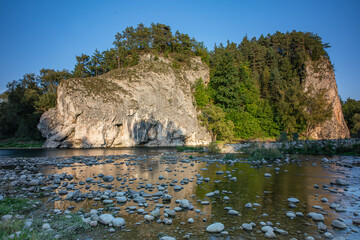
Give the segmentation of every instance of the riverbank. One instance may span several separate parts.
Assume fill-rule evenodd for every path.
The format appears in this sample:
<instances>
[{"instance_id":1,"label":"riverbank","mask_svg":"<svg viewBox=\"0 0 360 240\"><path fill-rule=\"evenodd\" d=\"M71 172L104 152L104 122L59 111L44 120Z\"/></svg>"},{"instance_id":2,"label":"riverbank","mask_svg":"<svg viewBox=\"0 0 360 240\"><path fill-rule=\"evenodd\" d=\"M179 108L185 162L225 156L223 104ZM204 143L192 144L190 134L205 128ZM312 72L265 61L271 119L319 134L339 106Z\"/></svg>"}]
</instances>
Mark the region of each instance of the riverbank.
<instances>
[{"instance_id":1,"label":"riverbank","mask_svg":"<svg viewBox=\"0 0 360 240\"><path fill-rule=\"evenodd\" d=\"M249 142L230 144L224 144L221 148L221 152L225 153L229 153L248 152L254 149L276 149L286 154L299 154L322 155L351 155L360 156L360 139L352 138L354 139L345 139L323 140L304 140L281 142Z\"/></svg>"},{"instance_id":2,"label":"riverbank","mask_svg":"<svg viewBox=\"0 0 360 240\"><path fill-rule=\"evenodd\" d=\"M175 151L155 154L131 154L100 156L82 156L50 158L16 158L12 165L7 164L0 168L0 198L4 198L0 204L2 239L12 239L16 236L33 236L38 239L117 239L121 238L128 239L142 238L147 239L159 239L169 236L179 239L206 239L213 237L224 240L228 237L261 238L272 236L281 239L297 238L303 239L344 237L348 239L360 238L359 220L360 180L359 169L360 157L326 157L291 155L274 161L258 160L254 161L236 154L230 158L223 154L189 153L179 153ZM22 212L24 205L28 211Z\"/></svg>"},{"instance_id":3,"label":"riverbank","mask_svg":"<svg viewBox=\"0 0 360 240\"><path fill-rule=\"evenodd\" d=\"M0 149L41 149L44 142L42 141L25 140L13 139L6 139L0 141Z\"/></svg>"}]
</instances>

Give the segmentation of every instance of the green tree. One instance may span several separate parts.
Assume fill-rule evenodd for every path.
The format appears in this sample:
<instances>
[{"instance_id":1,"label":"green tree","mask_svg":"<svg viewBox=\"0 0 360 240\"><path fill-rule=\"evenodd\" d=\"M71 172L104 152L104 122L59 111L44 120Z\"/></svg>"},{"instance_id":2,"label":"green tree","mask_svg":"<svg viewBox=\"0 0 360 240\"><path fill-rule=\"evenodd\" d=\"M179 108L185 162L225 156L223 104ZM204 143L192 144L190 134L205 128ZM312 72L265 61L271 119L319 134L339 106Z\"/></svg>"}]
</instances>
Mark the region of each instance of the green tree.
<instances>
[{"instance_id":1,"label":"green tree","mask_svg":"<svg viewBox=\"0 0 360 240\"><path fill-rule=\"evenodd\" d=\"M90 62L90 58L89 56L85 54L81 54L80 56L76 56L76 60L77 62L74 69L73 74L74 77L78 77L83 78L88 77L91 75L91 71L89 69Z\"/></svg>"},{"instance_id":2,"label":"green tree","mask_svg":"<svg viewBox=\"0 0 360 240\"><path fill-rule=\"evenodd\" d=\"M351 134L351 137L355 137L359 138L360 136L360 100L357 100L349 98L345 101L347 102L342 102L342 108L345 120Z\"/></svg>"},{"instance_id":3,"label":"green tree","mask_svg":"<svg viewBox=\"0 0 360 240\"><path fill-rule=\"evenodd\" d=\"M200 77L195 83L195 88L194 95L197 106L198 106L201 108L209 104L210 102L210 96L206 89L206 87L202 79Z\"/></svg>"},{"instance_id":4,"label":"green tree","mask_svg":"<svg viewBox=\"0 0 360 240\"><path fill-rule=\"evenodd\" d=\"M66 70L58 71L51 69L41 69L40 74L37 78L39 83L40 89L39 96L34 102L34 106L37 112L38 113L42 113L53 107L55 107L56 103L57 95L57 88L61 81L67 79L71 77L71 74Z\"/></svg>"},{"instance_id":5,"label":"green tree","mask_svg":"<svg viewBox=\"0 0 360 240\"><path fill-rule=\"evenodd\" d=\"M305 106L304 116L306 123L306 132L305 136L308 138L312 133L315 129L315 127L324 122L332 117L332 108L331 103L327 101L326 95L326 91L322 90L315 92L313 88L309 87L305 94L304 104Z\"/></svg>"},{"instance_id":6,"label":"green tree","mask_svg":"<svg viewBox=\"0 0 360 240\"><path fill-rule=\"evenodd\" d=\"M199 117L203 124L207 128L211 135L212 141L213 142L214 142L218 139L223 140L231 140L233 136L233 131L234 127L233 123L225 118L226 114L220 107L211 104L211 105L206 106L202 109L202 113L200 117Z\"/></svg>"}]
</instances>

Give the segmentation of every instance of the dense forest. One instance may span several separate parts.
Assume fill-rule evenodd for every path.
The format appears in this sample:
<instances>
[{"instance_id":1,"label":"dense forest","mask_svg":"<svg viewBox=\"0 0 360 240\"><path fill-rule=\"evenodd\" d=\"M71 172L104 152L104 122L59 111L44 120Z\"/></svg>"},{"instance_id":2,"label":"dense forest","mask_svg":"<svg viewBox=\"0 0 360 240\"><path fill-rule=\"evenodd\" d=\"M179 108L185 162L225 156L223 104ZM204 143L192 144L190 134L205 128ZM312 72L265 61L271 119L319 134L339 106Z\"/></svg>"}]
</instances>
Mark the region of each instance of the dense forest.
<instances>
[{"instance_id":1,"label":"dense forest","mask_svg":"<svg viewBox=\"0 0 360 240\"><path fill-rule=\"evenodd\" d=\"M132 66L138 64L141 54L150 53L154 55L156 60L160 56L172 59L174 68L180 68L194 56L200 56L203 62L209 66L211 75L209 84L205 85L200 78L194 86L195 103L202 114L200 118L203 124L207 126L214 140L248 139L255 138L276 138L281 132L292 133L297 133L306 138L310 135L315 125L327 120L331 117L331 110L324 100L324 92L315 93L310 89L304 90L305 67L307 63L315 64L319 61L330 59L325 49L330 46L315 34L292 31L285 33L276 32L275 34L249 39L246 35L240 43L229 42L217 45L210 51L200 42L189 36L178 31L173 33L168 25L160 24L152 24L148 27L142 24L135 27L128 27L120 33L116 33L112 48L101 52L96 49L92 55L82 54L76 57L76 65L72 71L47 69L42 69L38 75L33 73L24 75L22 79L11 82L7 85L7 91L0 96L0 139L8 138L27 139L42 139L36 127L41 114L56 104L56 88L60 82L70 78L80 78L97 76L112 70ZM351 123L355 126L359 120L355 117Z\"/></svg>"}]
</instances>

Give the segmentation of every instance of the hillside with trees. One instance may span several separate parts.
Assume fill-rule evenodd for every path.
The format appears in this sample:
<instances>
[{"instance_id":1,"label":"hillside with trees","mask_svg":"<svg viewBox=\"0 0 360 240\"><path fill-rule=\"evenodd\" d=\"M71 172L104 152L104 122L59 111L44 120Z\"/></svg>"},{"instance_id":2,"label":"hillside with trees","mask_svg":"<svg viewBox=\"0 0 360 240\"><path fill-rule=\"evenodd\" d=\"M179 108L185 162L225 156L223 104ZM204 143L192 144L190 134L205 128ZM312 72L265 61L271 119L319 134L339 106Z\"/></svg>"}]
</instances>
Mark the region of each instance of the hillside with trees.
<instances>
[{"instance_id":1,"label":"hillside with trees","mask_svg":"<svg viewBox=\"0 0 360 240\"><path fill-rule=\"evenodd\" d=\"M200 78L194 86L195 103L201 112L199 119L208 129L211 133L213 140L265 139L278 137L281 132L298 133L306 139L314 126L325 121L331 117L330 105L325 100L324 92L314 92L310 89L304 89L304 81L306 77L306 64L316 64L321 61L328 61L329 57L326 51L329 43L323 43L321 38L315 34L294 31L285 33L278 32L257 38L249 39L246 35L240 43L229 42L217 45L210 52L203 43L196 40L188 35L177 31L174 34L169 26L160 23L147 26L140 24L135 27L128 27L121 32L116 34L112 48L102 51L96 49L92 55L82 54L76 57L76 64L72 71L62 70L42 69L38 75L32 73L24 75L22 79L8 83L6 92L1 95L0 110L0 139L13 138L42 139L36 127L42 113L55 106L56 102L56 88L60 81L65 81L70 78L78 78L95 77L110 71L137 65L141 55L150 53L155 59L160 56L171 59L173 68L181 68L188 63L192 57L197 56L210 67L210 81L206 86Z\"/></svg>"}]
</instances>

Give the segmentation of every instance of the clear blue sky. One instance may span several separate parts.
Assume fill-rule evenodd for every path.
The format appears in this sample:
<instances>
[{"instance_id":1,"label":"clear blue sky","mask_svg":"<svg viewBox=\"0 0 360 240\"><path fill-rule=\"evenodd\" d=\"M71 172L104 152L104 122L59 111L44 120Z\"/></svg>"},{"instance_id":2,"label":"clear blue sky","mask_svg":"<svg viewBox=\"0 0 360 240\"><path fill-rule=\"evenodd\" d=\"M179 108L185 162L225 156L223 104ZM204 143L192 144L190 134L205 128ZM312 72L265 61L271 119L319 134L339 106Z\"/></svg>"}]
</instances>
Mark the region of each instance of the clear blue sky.
<instances>
[{"instance_id":1,"label":"clear blue sky","mask_svg":"<svg viewBox=\"0 0 360 240\"><path fill-rule=\"evenodd\" d=\"M208 48L212 49L215 43L225 42L228 40L240 43L245 34L251 37L274 32L278 30L283 32L295 30L312 32L316 33L332 46L328 51L331 59L335 66L335 72L340 95L344 99L349 97L360 100L360 76L359 72L360 60L360 0L325 0L282 1L270 0L258 1L254 0L240 1L216 0L198 1L176 0L144 1L130 0L125 1L105 0L101 1L87 0L26 0L22 1L14 0L0 0L0 91L6 90L6 82L19 79L26 73L38 73L41 68L64 69L72 70L75 63L75 56L83 53L92 54L96 48L101 51L112 47L115 33L122 31L126 26L134 26L141 22L148 25L152 22L170 25L173 31L177 30L195 37L199 41L203 41Z\"/></svg>"}]
</instances>

